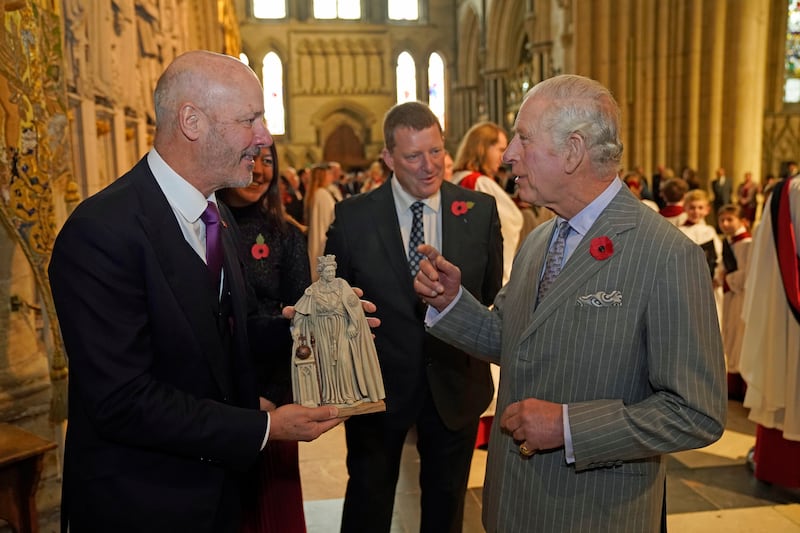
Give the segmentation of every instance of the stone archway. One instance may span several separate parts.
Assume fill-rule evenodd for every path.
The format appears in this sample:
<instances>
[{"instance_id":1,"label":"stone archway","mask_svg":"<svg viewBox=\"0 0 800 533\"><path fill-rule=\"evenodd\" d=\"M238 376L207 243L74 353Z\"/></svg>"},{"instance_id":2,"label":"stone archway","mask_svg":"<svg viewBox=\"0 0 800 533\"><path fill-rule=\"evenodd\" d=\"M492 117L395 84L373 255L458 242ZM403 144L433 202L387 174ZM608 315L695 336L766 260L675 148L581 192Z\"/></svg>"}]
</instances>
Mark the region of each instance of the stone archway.
<instances>
[{"instance_id":1,"label":"stone archway","mask_svg":"<svg viewBox=\"0 0 800 533\"><path fill-rule=\"evenodd\" d=\"M322 148L322 160L339 162L346 171L355 168L365 168L380 149L382 143L372 141L376 136L371 129L377 126L374 113L365 107L350 101L336 100L323 107L310 118L316 130L319 143Z\"/></svg>"},{"instance_id":2,"label":"stone archway","mask_svg":"<svg viewBox=\"0 0 800 533\"><path fill-rule=\"evenodd\" d=\"M362 169L367 167L369 162L365 156L364 144L353 129L350 124L344 123L334 129L325 141L323 149L323 159L327 161L336 161L340 163L343 169L348 170L356 168Z\"/></svg>"}]
</instances>

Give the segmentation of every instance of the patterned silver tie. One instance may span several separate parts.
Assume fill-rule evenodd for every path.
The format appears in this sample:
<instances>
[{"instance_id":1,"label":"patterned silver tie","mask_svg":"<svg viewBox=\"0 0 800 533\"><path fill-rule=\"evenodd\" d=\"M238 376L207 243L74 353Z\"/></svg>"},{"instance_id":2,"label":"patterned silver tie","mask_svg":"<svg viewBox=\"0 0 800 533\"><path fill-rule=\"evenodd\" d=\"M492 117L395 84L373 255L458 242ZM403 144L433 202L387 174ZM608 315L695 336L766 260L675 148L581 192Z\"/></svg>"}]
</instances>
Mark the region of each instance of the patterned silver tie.
<instances>
[{"instance_id":1,"label":"patterned silver tie","mask_svg":"<svg viewBox=\"0 0 800 533\"><path fill-rule=\"evenodd\" d=\"M422 219L422 215L424 204L420 200L411 205L411 209L413 216L409 241L408 257L409 267L413 278L419 270L420 261L425 257L417 251L417 247L424 243L424 228Z\"/></svg>"},{"instance_id":2,"label":"patterned silver tie","mask_svg":"<svg viewBox=\"0 0 800 533\"><path fill-rule=\"evenodd\" d=\"M564 258L566 240L570 230L569 222L565 220L559 224L557 237L549 249L546 257L544 271L538 288L537 301L541 301L542 298L552 285L560 272Z\"/></svg>"}]
</instances>

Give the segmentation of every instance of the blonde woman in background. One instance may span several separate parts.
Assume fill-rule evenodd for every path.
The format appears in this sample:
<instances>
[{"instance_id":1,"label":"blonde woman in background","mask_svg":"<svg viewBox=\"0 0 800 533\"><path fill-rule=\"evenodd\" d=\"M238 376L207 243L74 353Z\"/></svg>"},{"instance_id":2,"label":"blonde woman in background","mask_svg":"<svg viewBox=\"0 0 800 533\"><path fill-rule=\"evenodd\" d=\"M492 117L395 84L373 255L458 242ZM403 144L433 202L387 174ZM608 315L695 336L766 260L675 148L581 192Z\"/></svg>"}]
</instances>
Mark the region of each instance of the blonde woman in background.
<instances>
[{"instance_id":1,"label":"blonde woman in background","mask_svg":"<svg viewBox=\"0 0 800 533\"><path fill-rule=\"evenodd\" d=\"M382 160L375 160L370 166L368 170L368 175L359 192L363 193L368 192L378 187L384 183L388 174L385 165Z\"/></svg>"},{"instance_id":2,"label":"blonde woman in background","mask_svg":"<svg viewBox=\"0 0 800 533\"><path fill-rule=\"evenodd\" d=\"M312 281L319 280L319 274L316 270L317 257L322 256L324 251L327 231L334 218L334 207L337 201L330 189L330 185L333 183L334 175L326 165L317 165L311 169L308 192L305 197L305 219L308 226L308 249L309 263L311 270Z\"/></svg>"}]
</instances>

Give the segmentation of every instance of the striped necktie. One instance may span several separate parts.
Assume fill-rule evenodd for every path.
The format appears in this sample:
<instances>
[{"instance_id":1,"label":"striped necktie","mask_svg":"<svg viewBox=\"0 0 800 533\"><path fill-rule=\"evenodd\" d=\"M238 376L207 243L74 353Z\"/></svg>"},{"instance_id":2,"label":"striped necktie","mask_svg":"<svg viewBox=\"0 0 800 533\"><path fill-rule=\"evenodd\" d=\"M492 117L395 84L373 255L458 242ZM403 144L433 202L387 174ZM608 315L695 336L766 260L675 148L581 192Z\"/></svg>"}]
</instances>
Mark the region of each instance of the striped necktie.
<instances>
[{"instance_id":1,"label":"striped necktie","mask_svg":"<svg viewBox=\"0 0 800 533\"><path fill-rule=\"evenodd\" d=\"M424 228L422 219L422 215L424 204L420 200L411 205L411 209L413 216L409 241L408 260L412 277L416 276L419 269L420 261L425 257L417 251L417 247L424 243Z\"/></svg>"}]
</instances>

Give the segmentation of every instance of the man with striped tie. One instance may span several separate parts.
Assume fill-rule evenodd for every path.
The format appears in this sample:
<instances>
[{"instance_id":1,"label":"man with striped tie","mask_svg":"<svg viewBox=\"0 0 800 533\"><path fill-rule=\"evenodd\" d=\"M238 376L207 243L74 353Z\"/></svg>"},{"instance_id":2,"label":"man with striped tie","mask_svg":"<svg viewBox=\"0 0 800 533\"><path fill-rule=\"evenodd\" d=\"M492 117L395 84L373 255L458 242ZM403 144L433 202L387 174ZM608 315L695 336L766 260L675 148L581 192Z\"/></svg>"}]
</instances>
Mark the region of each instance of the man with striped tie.
<instances>
[{"instance_id":1,"label":"man with striped tie","mask_svg":"<svg viewBox=\"0 0 800 533\"><path fill-rule=\"evenodd\" d=\"M421 532L461 532L465 492L479 419L492 397L493 390L488 365L426 334L423 322L425 307L413 291L413 279L422 257L416 249L423 241L444 249L462 269L464 285L481 303L490 304L500 287L502 272L502 240L497 209L493 197L443 182L444 144L441 126L428 106L417 101L395 105L385 116L383 157L393 174L377 189L337 203L334 222L329 229L325 253L336 255L338 276L364 291L364 296L376 304L381 326L375 330L375 342L384 380L387 412L353 417L346 421L348 481L341 528L343 532L389 533L403 444L411 427L415 425L420 456Z\"/></svg>"},{"instance_id":2,"label":"man with striped tie","mask_svg":"<svg viewBox=\"0 0 800 533\"><path fill-rule=\"evenodd\" d=\"M525 96L504 158L516 175L522 200L552 209L558 217L534 229L517 255L509 282L497 296L491 311L459 288L460 271L432 247L422 246L426 258L415 280L416 291L431 307L427 318L432 335L501 365L497 413L503 413L491 432L482 515L487 532L658 532L663 525L665 480L663 454L707 445L722 436L726 411L725 374L719 327L707 267L702 251L667 221L636 199L617 177L623 147L619 139L619 108L608 90L594 80L565 74L539 83Z\"/></svg>"}]
</instances>

